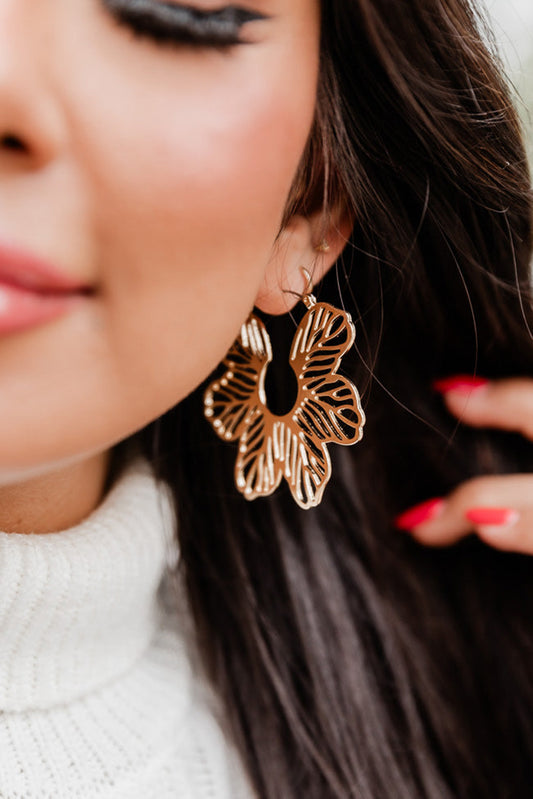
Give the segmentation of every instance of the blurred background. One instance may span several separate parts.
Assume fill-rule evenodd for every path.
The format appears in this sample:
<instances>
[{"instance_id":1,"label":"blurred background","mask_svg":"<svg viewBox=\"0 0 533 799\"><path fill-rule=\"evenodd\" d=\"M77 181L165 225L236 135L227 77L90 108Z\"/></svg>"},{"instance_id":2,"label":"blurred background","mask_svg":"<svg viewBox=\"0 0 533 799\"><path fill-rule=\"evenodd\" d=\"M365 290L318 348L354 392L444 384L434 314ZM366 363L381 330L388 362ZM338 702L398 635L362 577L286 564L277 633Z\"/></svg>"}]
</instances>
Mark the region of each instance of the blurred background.
<instances>
[{"instance_id":1,"label":"blurred background","mask_svg":"<svg viewBox=\"0 0 533 799\"><path fill-rule=\"evenodd\" d=\"M521 114L529 145L530 161L533 165L533 0L477 0L488 13L496 39L510 79L516 90L518 107Z\"/></svg>"}]
</instances>

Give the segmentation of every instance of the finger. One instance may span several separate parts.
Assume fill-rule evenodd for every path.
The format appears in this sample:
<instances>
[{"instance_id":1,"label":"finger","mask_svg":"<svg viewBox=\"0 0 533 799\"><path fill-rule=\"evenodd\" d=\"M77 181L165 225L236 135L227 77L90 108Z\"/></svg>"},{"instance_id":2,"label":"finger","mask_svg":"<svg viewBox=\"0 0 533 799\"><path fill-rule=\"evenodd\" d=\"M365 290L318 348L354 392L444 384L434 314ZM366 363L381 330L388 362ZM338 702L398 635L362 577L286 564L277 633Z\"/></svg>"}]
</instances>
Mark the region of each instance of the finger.
<instances>
[{"instance_id":1,"label":"finger","mask_svg":"<svg viewBox=\"0 0 533 799\"><path fill-rule=\"evenodd\" d=\"M531 555L533 551L533 508L527 507L521 510L505 508L471 508L465 513L473 524L473 530L479 538L489 545L497 549Z\"/></svg>"},{"instance_id":2,"label":"finger","mask_svg":"<svg viewBox=\"0 0 533 799\"><path fill-rule=\"evenodd\" d=\"M474 378L467 376L457 376L433 382L433 388L441 393L448 409L463 422L476 427L493 427L518 432L533 441L533 379L524 377L510 378L488 381L482 378Z\"/></svg>"},{"instance_id":3,"label":"finger","mask_svg":"<svg viewBox=\"0 0 533 799\"><path fill-rule=\"evenodd\" d=\"M419 542L429 546L446 546L454 543L466 535L476 532L484 525L477 524L466 515L469 510L484 508L514 511L522 515L526 510L533 512L533 474L518 474L516 475L493 475L477 477L462 483L446 497L436 498L404 511L395 521L398 528L409 532ZM533 551L533 524L530 529Z\"/></svg>"}]
</instances>

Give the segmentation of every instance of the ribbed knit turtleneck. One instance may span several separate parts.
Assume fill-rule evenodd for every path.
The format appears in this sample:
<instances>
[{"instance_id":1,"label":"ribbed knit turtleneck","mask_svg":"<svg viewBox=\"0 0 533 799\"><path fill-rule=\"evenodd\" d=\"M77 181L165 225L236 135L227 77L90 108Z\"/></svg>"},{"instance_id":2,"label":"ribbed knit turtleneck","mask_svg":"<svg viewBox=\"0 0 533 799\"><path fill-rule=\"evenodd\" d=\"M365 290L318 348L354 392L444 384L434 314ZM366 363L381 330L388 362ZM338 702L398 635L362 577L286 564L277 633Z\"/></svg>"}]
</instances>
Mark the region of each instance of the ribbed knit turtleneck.
<instances>
[{"instance_id":1,"label":"ribbed knit turtleneck","mask_svg":"<svg viewBox=\"0 0 533 799\"><path fill-rule=\"evenodd\" d=\"M71 529L56 533L25 535L0 532L0 710L17 711L49 707L78 698L125 672L147 648L155 632L157 624L156 592L165 566L164 513L170 514L167 495L158 492L147 462L137 461L111 490L91 516Z\"/></svg>"},{"instance_id":2,"label":"ribbed knit turtleneck","mask_svg":"<svg viewBox=\"0 0 533 799\"><path fill-rule=\"evenodd\" d=\"M192 652L186 631L189 621L184 606L171 612L162 598L168 563L179 556L173 538L173 508L168 487L155 479L150 463L138 454L127 463L100 504L88 518L72 528L55 533L25 535L0 532L0 796L4 799L71 799L101 797L108 799L200 799L252 797L234 750L221 732L216 699L191 665Z\"/></svg>"}]
</instances>

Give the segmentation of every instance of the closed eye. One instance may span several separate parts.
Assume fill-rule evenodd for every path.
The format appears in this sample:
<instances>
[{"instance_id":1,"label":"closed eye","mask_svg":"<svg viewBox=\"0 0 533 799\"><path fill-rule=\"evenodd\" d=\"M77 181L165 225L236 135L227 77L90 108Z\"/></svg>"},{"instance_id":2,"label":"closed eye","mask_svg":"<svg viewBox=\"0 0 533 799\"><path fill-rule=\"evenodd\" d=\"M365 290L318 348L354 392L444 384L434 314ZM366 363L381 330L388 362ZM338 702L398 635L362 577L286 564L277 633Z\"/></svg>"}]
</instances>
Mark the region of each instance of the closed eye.
<instances>
[{"instance_id":1,"label":"closed eye","mask_svg":"<svg viewBox=\"0 0 533 799\"><path fill-rule=\"evenodd\" d=\"M266 15L235 5L230 5L214 10L201 10L193 6L153 0L101 0L117 22L130 28L136 34L148 37L160 43L200 47L224 48L246 43L241 37L243 27L250 22L267 19Z\"/></svg>"}]
</instances>

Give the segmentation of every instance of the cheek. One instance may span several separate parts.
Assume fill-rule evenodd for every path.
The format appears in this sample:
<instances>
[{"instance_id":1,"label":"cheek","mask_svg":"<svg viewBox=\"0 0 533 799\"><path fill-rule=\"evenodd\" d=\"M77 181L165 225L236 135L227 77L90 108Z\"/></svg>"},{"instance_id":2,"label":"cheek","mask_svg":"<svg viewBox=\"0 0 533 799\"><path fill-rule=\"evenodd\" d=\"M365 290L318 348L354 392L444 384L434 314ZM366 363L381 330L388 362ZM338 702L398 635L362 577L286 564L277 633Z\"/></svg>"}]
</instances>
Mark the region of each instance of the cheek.
<instances>
[{"instance_id":1,"label":"cheek","mask_svg":"<svg viewBox=\"0 0 533 799\"><path fill-rule=\"evenodd\" d=\"M95 171L100 183L99 194L113 204L146 214L145 221L167 219L171 223L188 230L193 219L195 227L205 227L204 219L219 230L241 224L244 217L259 229L280 220L287 195L311 125L316 89L315 71L302 74L297 91L288 87L285 75L279 68L267 81L260 70L244 79L231 78L226 86L223 79L212 86L203 79L183 77L183 87L177 92L162 93L161 98L138 97L134 108L120 119L111 119L105 135L96 135L93 140L103 142L103 148L95 154Z\"/></svg>"},{"instance_id":2,"label":"cheek","mask_svg":"<svg viewBox=\"0 0 533 799\"><path fill-rule=\"evenodd\" d=\"M144 114L110 124L108 137L92 136L92 140L106 143L93 155L91 175L95 201L96 236L102 268L103 299L102 312L123 381L137 388L148 379L169 408L190 391L217 365L231 344L243 320L250 311L279 228L287 196L312 123L316 88L316 64L301 73L297 92L289 87L282 64L270 75L247 73L245 79L221 83L213 93L195 91L194 81L187 80L175 103L141 97L138 103ZM161 363L173 364L173 369L161 369Z\"/></svg>"}]
</instances>

